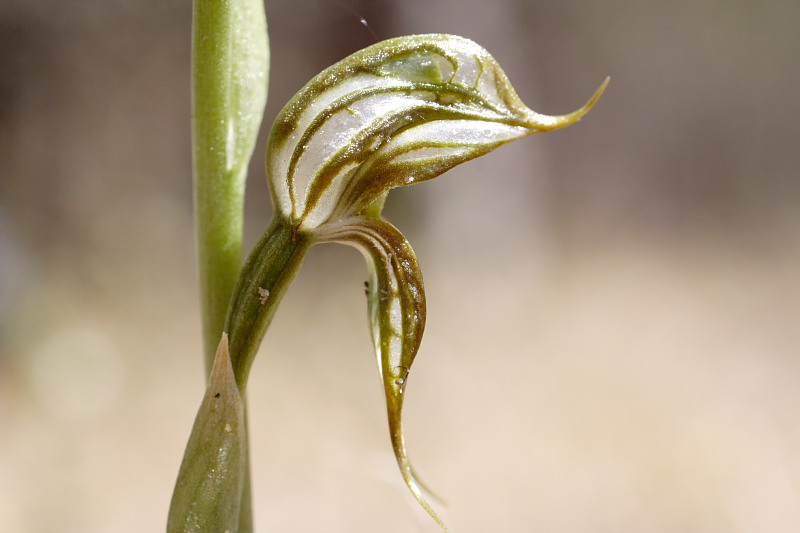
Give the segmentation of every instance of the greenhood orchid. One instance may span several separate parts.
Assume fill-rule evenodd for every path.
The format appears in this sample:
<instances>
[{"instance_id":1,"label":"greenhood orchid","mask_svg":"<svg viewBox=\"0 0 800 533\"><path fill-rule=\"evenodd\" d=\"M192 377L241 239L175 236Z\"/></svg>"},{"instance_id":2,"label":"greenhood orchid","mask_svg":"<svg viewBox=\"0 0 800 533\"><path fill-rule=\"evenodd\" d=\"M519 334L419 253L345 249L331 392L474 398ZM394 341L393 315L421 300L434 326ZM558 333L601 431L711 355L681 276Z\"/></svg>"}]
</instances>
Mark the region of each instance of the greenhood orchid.
<instances>
[{"instance_id":1,"label":"greenhood orchid","mask_svg":"<svg viewBox=\"0 0 800 533\"><path fill-rule=\"evenodd\" d=\"M571 125L588 112L606 88L607 79L583 108L562 116L541 115L523 104L496 61L480 45L458 36L433 34L403 37L381 42L352 55L319 74L295 95L278 116L268 139L267 168L274 209L273 220L247 260L230 304L225 329L229 346L223 339L217 358L229 359L238 391L243 395L252 361L279 302L310 247L317 243L339 242L357 247L369 264L368 313L387 407L391 442L403 479L418 501L444 530L448 530L429 504L409 462L404 442L401 417L404 393L425 326L426 312L422 274L413 250L401 232L381 216L384 200L391 189L431 179L456 166L518 138Z\"/></svg>"}]
</instances>

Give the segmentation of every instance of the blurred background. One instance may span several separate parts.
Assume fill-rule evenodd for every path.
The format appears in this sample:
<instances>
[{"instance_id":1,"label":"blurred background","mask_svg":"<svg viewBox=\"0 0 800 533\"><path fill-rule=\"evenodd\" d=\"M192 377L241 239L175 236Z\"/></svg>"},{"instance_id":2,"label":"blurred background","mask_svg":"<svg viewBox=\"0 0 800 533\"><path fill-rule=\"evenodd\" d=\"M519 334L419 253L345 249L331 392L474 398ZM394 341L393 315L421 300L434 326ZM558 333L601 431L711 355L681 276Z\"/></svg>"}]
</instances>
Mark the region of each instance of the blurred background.
<instances>
[{"instance_id":1,"label":"blurred background","mask_svg":"<svg viewBox=\"0 0 800 533\"><path fill-rule=\"evenodd\" d=\"M529 107L555 115L579 108L608 74L613 80L600 102L580 125L518 141L431 182L392 193L385 213L413 243L425 274L429 315L426 335L409 384L405 415L409 451L423 477L449 504L442 512L454 532L649 533L792 532L800 530L800 109L800 3L795 1L445 0L271 0L267 2L273 57L269 103L247 195L247 246L253 243L272 215L263 169L265 132L283 103L320 69L377 40L408 33L445 32L471 37L494 54ZM204 388L193 245L189 121L190 2L2 0L0 15L0 530L21 533L89 533L162 531L178 466ZM359 254L346 246L315 247L273 323L249 382L257 532L437 532L407 493L390 453L382 395L370 342L362 286L367 273Z\"/></svg>"}]
</instances>

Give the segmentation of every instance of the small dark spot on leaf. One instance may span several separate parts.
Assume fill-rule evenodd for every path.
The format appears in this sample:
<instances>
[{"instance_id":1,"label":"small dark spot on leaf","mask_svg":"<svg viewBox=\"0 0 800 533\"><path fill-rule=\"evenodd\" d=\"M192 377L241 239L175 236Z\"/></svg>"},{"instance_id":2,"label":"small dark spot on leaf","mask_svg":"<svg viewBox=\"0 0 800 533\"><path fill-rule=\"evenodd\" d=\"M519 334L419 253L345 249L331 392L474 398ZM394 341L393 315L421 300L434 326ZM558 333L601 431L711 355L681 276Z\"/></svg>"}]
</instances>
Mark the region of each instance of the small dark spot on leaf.
<instances>
[{"instance_id":1,"label":"small dark spot on leaf","mask_svg":"<svg viewBox=\"0 0 800 533\"><path fill-rule=\"evenodd\" d=\"M215 398L219 398L221 395L221 393L217 392L214 396Z\"/></svg>"}]
</instances>

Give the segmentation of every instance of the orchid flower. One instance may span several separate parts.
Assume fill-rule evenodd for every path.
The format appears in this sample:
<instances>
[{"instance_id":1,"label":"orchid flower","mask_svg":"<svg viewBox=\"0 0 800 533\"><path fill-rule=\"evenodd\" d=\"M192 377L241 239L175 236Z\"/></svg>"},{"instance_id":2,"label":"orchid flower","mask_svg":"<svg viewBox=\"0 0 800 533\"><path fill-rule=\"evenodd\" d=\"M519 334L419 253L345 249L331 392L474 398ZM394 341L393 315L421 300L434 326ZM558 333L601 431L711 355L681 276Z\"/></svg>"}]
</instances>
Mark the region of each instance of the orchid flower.
<instances>
[{"instance_id":1,"label":"orchid flower","mask_svg":"<svg viewBox=\"0 0 800 533\"><path fill-rule=\"evenodd\" d=\"M368 314L387 406L391 445L404 481L417 500L445 532L447 528L425 498L425 491L412 470L404 442L401 416L406 385L425 327L426 309L422 274L412 247L400 231L380 216L386 196L391 189L431 179L461 163L470 160L513 140L573 124L591 109L607 85L606 79L586 105L567 115L547 116L525 107L495 59L475 42L457 36L436 34L401 37L381 42L352 55L322 72L301 89L281 111L270 133L267 150L267 170L274 208L274 218L246 262L229 308L225 331L214 367L232 367L233 373L225 373L243 395L252 361L279 302L309 249L317 243L340 242L360 249L369 267ZM241 407L230 408L231 416L241 417ZM237 468L219 463L215 472ZM228 427L244 427L239 422Z\"/></svg>"}]
</instances>

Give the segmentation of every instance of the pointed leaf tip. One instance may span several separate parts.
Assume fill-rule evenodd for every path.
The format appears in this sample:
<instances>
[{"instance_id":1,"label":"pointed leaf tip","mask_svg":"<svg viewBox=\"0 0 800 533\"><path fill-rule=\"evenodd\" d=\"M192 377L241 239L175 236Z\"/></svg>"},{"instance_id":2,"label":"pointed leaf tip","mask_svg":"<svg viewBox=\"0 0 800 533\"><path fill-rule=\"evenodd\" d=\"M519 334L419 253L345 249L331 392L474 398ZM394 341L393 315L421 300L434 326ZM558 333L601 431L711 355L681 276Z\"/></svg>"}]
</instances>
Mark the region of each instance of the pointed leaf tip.
<instances>
[{"instance_id":1,"label":"pointed leaf tip","mask_svg":"<svg viewBox=\"0 0 800 533\"><path fill-rule=\"evenodd\" d=\"M195 420L180 469L169 512L167 533L185 533L205 531L237 531L245 474L246 441L243 404L236 382L229 354L227 334L223 334L216 355L205 394Z\"/></svg>"}]
</instances>

